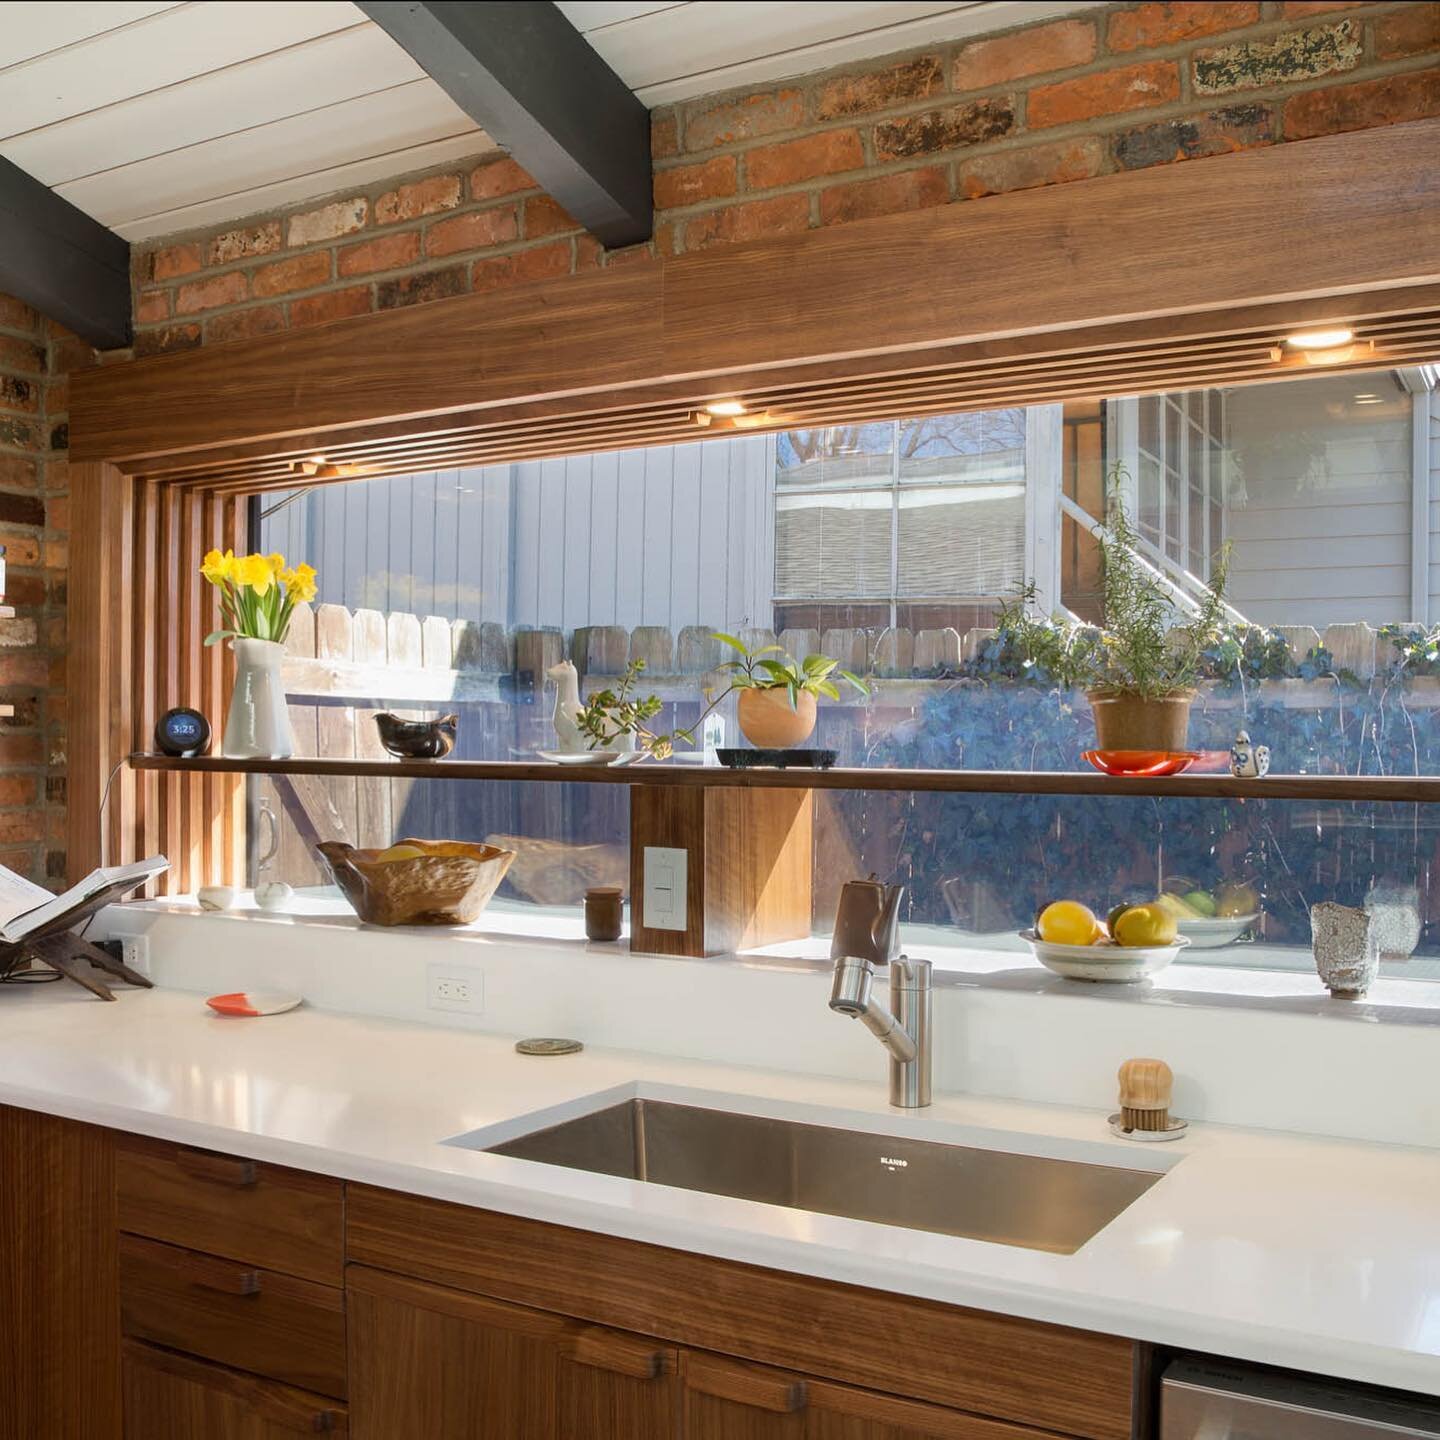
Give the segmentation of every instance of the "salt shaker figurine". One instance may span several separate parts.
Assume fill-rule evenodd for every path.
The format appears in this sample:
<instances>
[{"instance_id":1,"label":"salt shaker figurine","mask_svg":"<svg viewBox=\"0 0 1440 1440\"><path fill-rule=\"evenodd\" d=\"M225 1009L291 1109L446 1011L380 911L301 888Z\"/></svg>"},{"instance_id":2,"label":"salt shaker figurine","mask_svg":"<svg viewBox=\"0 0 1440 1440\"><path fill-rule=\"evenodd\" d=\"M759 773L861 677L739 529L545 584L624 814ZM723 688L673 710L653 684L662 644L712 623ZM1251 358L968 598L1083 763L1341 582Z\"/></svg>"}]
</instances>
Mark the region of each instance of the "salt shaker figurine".
<instances>
[{"instance_id":1,"label":"salt shaker figurine","mask_svg":"<svg viewBox=\"0 0 1440 1440\"><path fill-rule=\"evenodd\" d=\"M1230 770L1232 775L1238 778L1262 778L1268 773L1271 755L1266 745L1253 745L1247 731L1242 730L1237 734L1230 753Z\"/></svg>"}]
</instances>

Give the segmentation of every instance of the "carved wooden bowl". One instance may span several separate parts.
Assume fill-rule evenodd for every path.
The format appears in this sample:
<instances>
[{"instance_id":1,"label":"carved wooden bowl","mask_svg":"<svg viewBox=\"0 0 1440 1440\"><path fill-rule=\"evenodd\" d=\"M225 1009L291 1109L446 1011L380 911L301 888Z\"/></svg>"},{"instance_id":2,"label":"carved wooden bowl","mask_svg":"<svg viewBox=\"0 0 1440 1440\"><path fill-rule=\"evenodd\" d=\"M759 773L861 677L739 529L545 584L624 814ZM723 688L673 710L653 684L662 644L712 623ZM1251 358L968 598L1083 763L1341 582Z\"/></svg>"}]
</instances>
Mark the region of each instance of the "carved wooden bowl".
<instances>
[{"instance_id":1,"label":"carved wooden bowl","mask_svg":"<svg viewBox=\"0 0 1440 1440\"><path fill-rule=\"evenodd\" d=\"M454 841L430 841L406 838L390 850L407 847L421 852L418 856L387 858L389 851L356 848L340 842L324 842L315 847L327 863L335 881L362 921L383 926L432 925L465 925L473 922L482 913L515 858L515 852L488 845Z\"/></svg>"}]
</instances>

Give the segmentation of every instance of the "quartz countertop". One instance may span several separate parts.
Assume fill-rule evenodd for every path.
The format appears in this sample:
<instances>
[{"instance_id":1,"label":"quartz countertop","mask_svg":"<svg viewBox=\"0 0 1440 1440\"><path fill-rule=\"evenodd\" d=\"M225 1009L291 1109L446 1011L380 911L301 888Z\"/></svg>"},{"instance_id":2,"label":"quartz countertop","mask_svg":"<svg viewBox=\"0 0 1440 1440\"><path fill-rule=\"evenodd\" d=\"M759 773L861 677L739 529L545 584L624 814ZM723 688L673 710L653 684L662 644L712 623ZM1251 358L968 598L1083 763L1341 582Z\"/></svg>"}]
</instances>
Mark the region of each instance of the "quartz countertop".
<instances>
[{"instance_id":1,"label":"quartz countertop","mask_svg":"<svg viewBox=\"0 0 1440 1440\"><path fill-rule=\"evenodd\" d=\"M902 1113L887 1106L881 1066L870 1084L603 1050L550 1059L516 1055L513 1038L303 1009L260 1020L219 1019L194 993L120 990L117 1004L100 1003L71 985L0 989L0 1102L449 1201L829 1279L1376 1384L1440 1395L1440 1152L1196 1124L1174 1145L1139 1145L1110 1136L1103 1111L938 1093L929 1110ZM546 1166L443 1143L472 1130L511 1136L537 1111L551 1120L590 1109L598 1093L643 1094L912 1136L1168 1171L1163 1178L1072 1256L909 1230Z\"/></svg>"}]
</instances>

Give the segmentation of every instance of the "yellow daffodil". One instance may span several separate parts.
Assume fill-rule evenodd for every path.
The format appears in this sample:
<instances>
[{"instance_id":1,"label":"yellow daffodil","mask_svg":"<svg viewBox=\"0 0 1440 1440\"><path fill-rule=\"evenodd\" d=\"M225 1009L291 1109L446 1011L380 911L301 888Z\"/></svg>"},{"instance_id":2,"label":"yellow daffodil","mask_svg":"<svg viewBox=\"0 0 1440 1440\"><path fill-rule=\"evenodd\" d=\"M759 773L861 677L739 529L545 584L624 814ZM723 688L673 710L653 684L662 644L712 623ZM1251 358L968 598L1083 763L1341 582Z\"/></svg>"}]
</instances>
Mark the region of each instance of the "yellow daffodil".
<instances>
[{"instance_id":1,"label":"yellow daffodil","mask_svg":"<svg viewBox=\"0 0 1440 1440\"><path fill-rule=\"evenodd\" d=\"M200 569L202 575L211 585L219 586L232 577L236 562L232 551L227 550L223 555L218 549L213 549L204 556Z\"/></svg>"},{"instance_id":2,"label":"yellow daffodil","mask_svg":"<svg viewBox=\"0 0 1440 1440\"><path fill-rule=\"evenodd\" d=\"M284 555L277 552L269 555L267 559L273 574L278 577L285 568L286 564Z\"/></svg>"},{"instance_id":3,"label":"yellow daffodil","mask_svg":"<svg viewBox=\"0 0 1440 1440\"><path fill-rule=\"evenodd\" d=\"M253 554L236 560L233 578L237 585L249 587L256 596L263 597L270 589L275 575L266 556Z\"/></svg>"},{"instance_id":4,"label":"yellow daffodil","mask_svg":"<svg viewBox=\"0 0 1440 1440\"><path fill-rule=\"evenodd\" d=\"M302 563L294 568L283 570L278 577L285 589L289 600L296 602L310 602L316 597L317 589L315 582L316 571L313 567Z\"/></svg>"}]
</instances>

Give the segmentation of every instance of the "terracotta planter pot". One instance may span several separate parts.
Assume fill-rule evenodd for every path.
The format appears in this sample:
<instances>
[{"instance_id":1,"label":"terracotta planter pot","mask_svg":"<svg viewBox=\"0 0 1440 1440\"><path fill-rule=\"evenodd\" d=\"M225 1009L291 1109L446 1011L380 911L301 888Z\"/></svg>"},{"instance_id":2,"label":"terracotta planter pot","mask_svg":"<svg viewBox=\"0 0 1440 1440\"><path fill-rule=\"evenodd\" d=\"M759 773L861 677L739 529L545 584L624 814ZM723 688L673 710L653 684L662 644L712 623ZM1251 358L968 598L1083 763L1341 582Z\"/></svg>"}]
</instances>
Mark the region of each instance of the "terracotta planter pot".
<instances>
[{"instance_id":1,"label":"terracotta planter pot","mask_svg":"<svg viewBox=\"0 0 1440 1440\"><path fill-rule=\"evenodd\" d=\"M801 692L793 709L786 688L746 689L740 693L737 712L741 730L754 746L760 749L786 749L802 745L814 731L817 719L816 700L812 694Z\"/></svg>"},{"instance_id":2,"label":"terracotta planter pot","mask_svg":"<svg viewBox=\"0 0 1440 1440\"><path fill-rule=\"evenodd\" d=\"M1098 749L1108 751L1158 751L1177 752L1187 749L1189 714L1195 691L1185 689L1162 698L1148 699L1122 692L1091 691L1087 695L1094 715Z\"/></svg>"}]
</instances>

